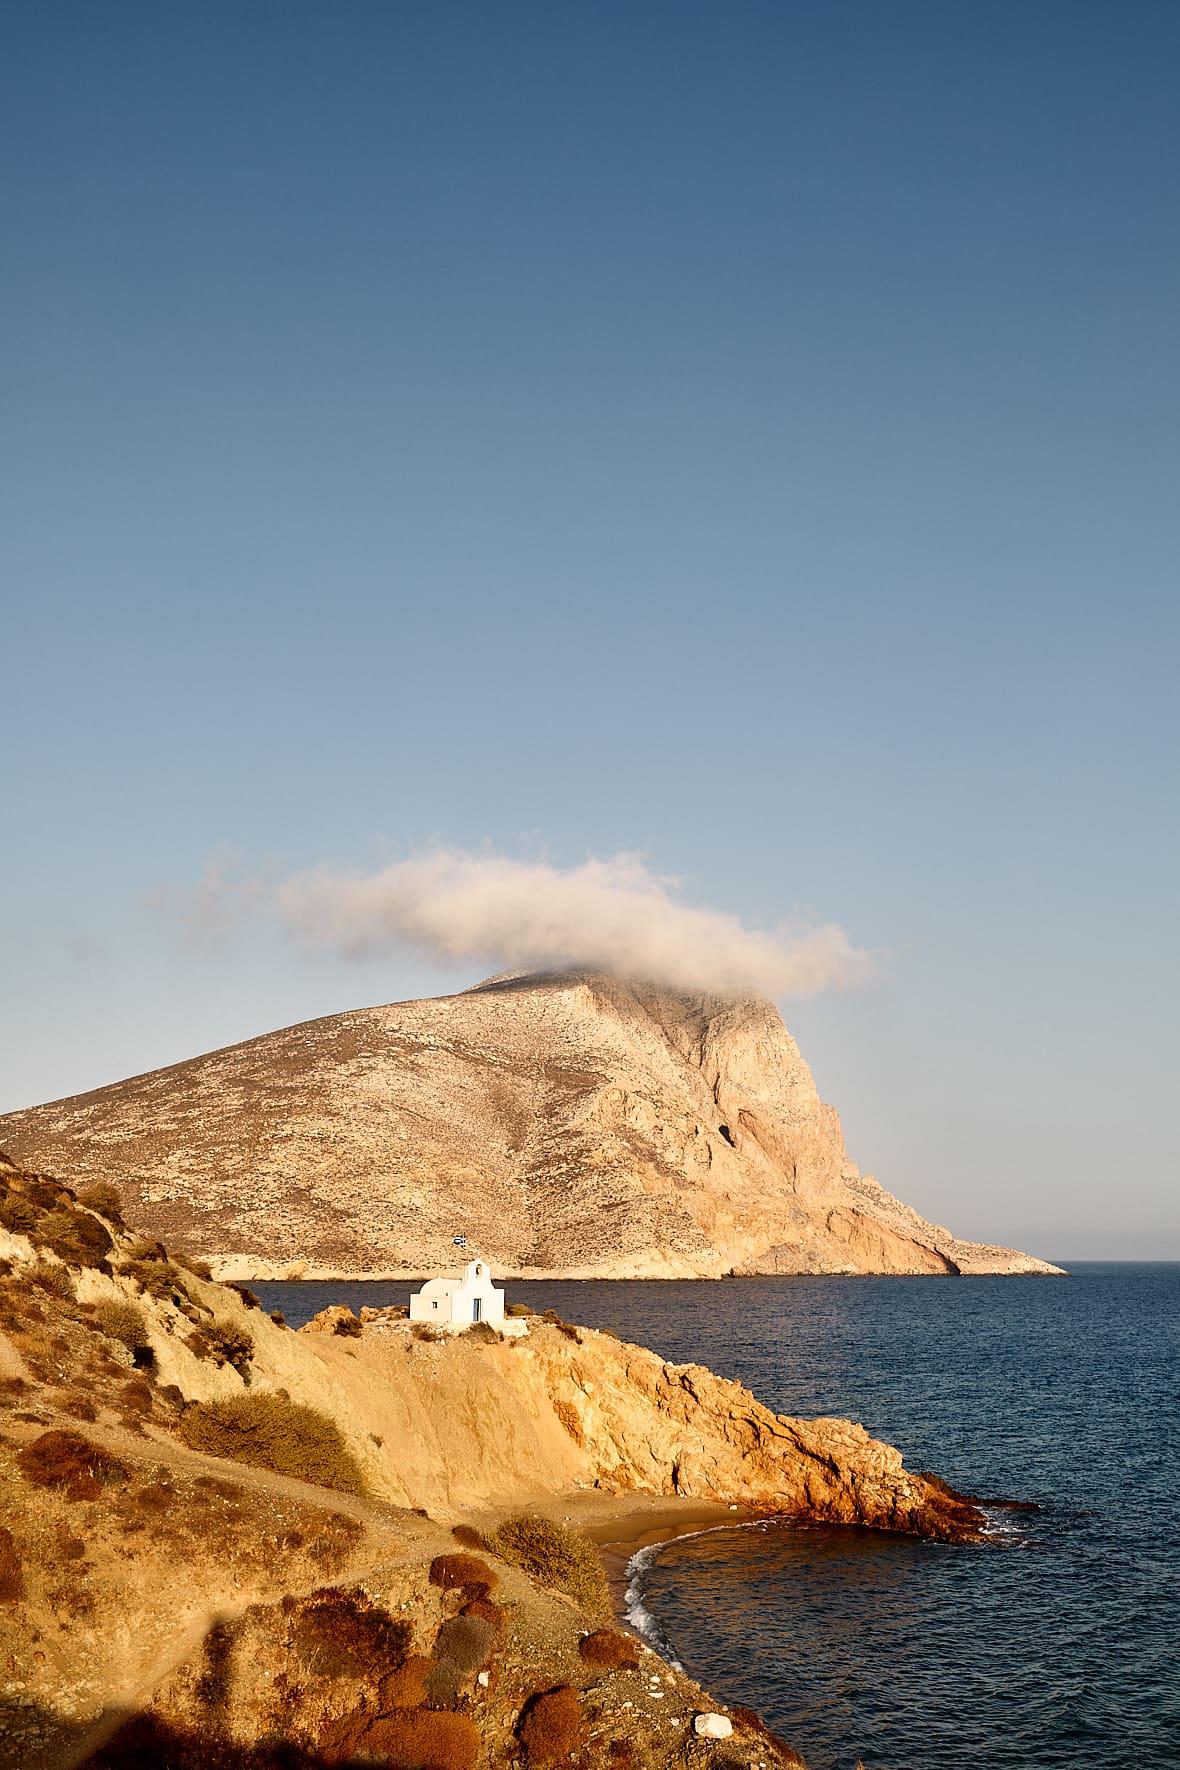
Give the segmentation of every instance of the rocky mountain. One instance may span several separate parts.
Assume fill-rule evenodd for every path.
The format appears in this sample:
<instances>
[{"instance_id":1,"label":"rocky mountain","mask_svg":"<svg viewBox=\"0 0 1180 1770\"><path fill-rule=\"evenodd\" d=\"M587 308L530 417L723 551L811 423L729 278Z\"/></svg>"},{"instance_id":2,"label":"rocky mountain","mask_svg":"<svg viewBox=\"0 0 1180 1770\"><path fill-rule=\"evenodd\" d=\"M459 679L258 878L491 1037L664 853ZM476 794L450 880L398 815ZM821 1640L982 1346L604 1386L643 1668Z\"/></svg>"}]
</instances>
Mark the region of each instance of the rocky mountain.
<instances>
[{"instance_id":1,"label":"rocky mountain","mask_svg":"<svg viewBox=\"0 0 1180 1770\"><path fill-rule=\"evenodd\" d=\"M807 1065L772 1004L757 998L692 996L599 975L498 977L458 995L359 1010L305 1023L76 1097L0 1117L0 1142L26 1166L118 1181L138 1221L230 1276L419 1274L454 1262L453 1236L461 1231L501 1271L527 1276L714 1277L732 1273L870 1272L935 1274L1054 1271L1043 1262L1011 1250L960 1241L889 1194L848 1159L837 1113L820 1100Z\"/></svg>"}]
</instances>

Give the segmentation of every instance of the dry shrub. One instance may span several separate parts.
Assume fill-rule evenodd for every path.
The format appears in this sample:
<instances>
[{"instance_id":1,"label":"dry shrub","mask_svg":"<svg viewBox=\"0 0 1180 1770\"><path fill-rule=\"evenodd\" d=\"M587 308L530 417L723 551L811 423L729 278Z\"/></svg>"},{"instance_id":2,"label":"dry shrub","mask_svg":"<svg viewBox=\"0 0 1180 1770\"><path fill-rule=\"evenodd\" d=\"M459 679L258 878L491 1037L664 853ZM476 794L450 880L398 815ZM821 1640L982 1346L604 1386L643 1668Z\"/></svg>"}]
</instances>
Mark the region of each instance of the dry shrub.
<instances>
[{"instance_id":1,"label":"dry shrub","mask_svg":"<svg viewBox=\"0 0 1180 1770\"><path fill-rule=\"evenodd\" d=\"M416 1707L425 1701L427 1681L432 1669L432 1661L420 1655L412 1655L402 1665L381 1679L379 1687L380 1704L383 1711Z\"/></svg>"},{"instance_id":2,"label":"dry shrub","mask_svg":"<svg viewBox=\"0 0 1180 1770\"><path fill-rule=\"evenodd\" d=\"M23 1597L25 1588L21 1560L11 1533L7 1528L0 1527L0 1603L15 1602Z\"/></svg>"},{"instance_id":3,"label":"dry shrub","mask_svg":"<svg viewBox=\"0 0 1180 1770\"><path fill-rule=\"evenodd\" d=\"M40 1221L35 1232L35 1239L39 1244L49 1248L70 1265L81 1267L98 1267L103 1265L114 1244L108 1228L97 1216L65 1207L54 1210Z\"/></svg>"},{"instance_id":4,"label":"dry shrub","mask_svg":"<svg viewBox=\"0 0 1180 1770\"><path fill-rule=\"evenodd\" d=\"M235 1397L189 1407L180 1422L180 1435L190 1448L347 1492L363 1492L360 1469L334 1421L315 1410L270 1394Z\"/></svg>"},{"instance_id":5,"label":"dry shrub","mask_svg":"<svg viewBox=\"0 0 1180 1770\"><path fill-rule=\"evenodd\" d=\"M333 1334L344 1337L360 1337L362 1333L362 1322L350 1312L348 1314L338 1317L335 1321L333 1327Z\"/></svg>"},{"instance_id":6,"label":"dry shrub","mask_svg":"<svg viewBox=\"0 0 1180 1770\"><path fill-rule=\"evenodd\" d=\"M403 1619L396 1619L360 1591L324 1590L312 1594L303 1604L294 1623L293 1646L303 1664L315 1674L329 1678L360 1677L404 1664L412 1641L412 1626Z\"/></svg>"},{"instance_id":7,"label":"dry shrub","mask_svg":"<svg viewBox=\"0 0 1180 1770\"><path fill-rule=\"evenodd\" d=\"M422 1709L405 1709L375 1720L364 1735L363 1745L366 1756L372 1754L406 1770L474 1770L481 1742L475 1723L466 1715Z\"/></svg>"},{"instance_id":8,"label":"dry shrub","mask_svg":"<svg viewBox=\"0 0 1180 1770\"><path fill-rule=\"evenodd\" d=\"M444 1337L440 1331L430 1323L420 1322L414 1322L411 1326L411 1335L416 1340L431 1343L440 1342Z\"/></svg>"},{"instance_id":9,"label":"dry shrub","mask_svg":"<svg viewBox=\"0 0 1180 1770\"><path fill-rule=\"evenodd\" d=\"M255 1350L253 1338L248 1329L225 1320L208 1322L185 1337L184 1344L197 1357L211 1362L219 1368L228 1364L247 1380L250 1361Z\"/></svg>"},{"instance_id":10,"label":"dry shrub","mask_svg":"<svg viewBox=\"0 0 1180 1770\"><path fill-rule=\"evenodd\" d=\"M134 1357L150 1350L150 1340L144 1315L138 1307L131 1303L115 1301L103 1301L97 1306L96 1319L101 1330L106 1336L122 1344Z\"/></svg>"},{"instance_id":11,"label":"dry shrub","mask_svg":"<svg viewBox=\"0 0 1180 1770\"><path fill-rule=\"evenodd\" d=\"M59 1409L73 1418L89 1422L97 1419L97 1408L89 1396L81 1392L70 1392L63 1395L58 1402Z\"/></svg>"},{"instance_id":12,"label":"dry shrub","mask_svg":"<svg viewBox=\"0 0 1180 1770\"><path fill-rule=\"evenodd\" d=\"M282 1311L275 1310L271 1312L269 1318L274 1325L281 1328L286 1326L286 1318Z\"/></svg>"},{"instance_id":13,"label":"dry shrub","mask_svg":"<svg viewBox=\"0 0 1180 1770\"><path fill-rule=\"evenodd\" d=\"M39 1218L39 1213L32 1203L20 1193L10 1192L0 1199L0 1225L13 1234L29 1235L37 1225Z\"/></svg>"},{"instance_id":14,"label":"dry shrub","mask_svg":"<svg viewBox=\"0 0 1180 1770\"><path fill-rule=\"evenodd\" d=\"M638 1655L635 1642L630 1638L614 1630L603 1629L583 1636L578 1645L579 1654L585 1663L596 1668L609 1669L635 1669L638 1665Z\"/></svg>"},{"instance_id":15,"label":"dry shrub","mask_svg":"<svg viewBox=\"0 0 1180 1770\"><path fill-rule=\"evenodd\" d=\"M123 1250L123 1257L134 1262L147 1261L164 1261L168 1259L167 1249L160 1241L147 1237L137 1236Z\"/></svg>"},{"instance_id":16,"label":"dry shrub","mask_svg":"<svg viewBox=\"0 0 1180 1770\"><path fill-rule=\"evenodd\" d=\"M473 1595L486 1596L497 1583L497 1575L483 1560L467 1554L449 1554L436 1557L431 1564L429 1574L430 1583L445 1589L459 1588Z\"/></svg>"},{"instance_id":17,"label":"dry shrub","mask_svg":"<svg viewBox=\"0 0 1180 1770\"><path fill-rule=\"evenodd\" d=\"M579 1750L584 1741L585 1725L577 1692L569 1686L564 1686L533 1696L525 1706L518 1729L518 1736L532 1760L540 1764L555 1766L567 1763L570 1755Z\"/></svg>"},{"instance_id":18,"label":"dry shrub","mask_svg":"<svg viewBox=\"0 0 1180 1770\"><path fill-rule=\"evenodd\" d=\"M192 1275L207 1282L212 1280L212 1269L208 1262L198 1258L194 1258L174 1253L171 1257L175 1266Z\"/></svg>"},{"instance_id":19,"label":"dry shrub","mask_svg":"<svg viewBox=\"0 0 1180 1770\"><path fill-rule=\"evenodd\" d=\"M474 1340L478 1343L492 1344L497 1345L501 1343L502 1337L498 1330L490 1323L485 1321L478 1321L465 1329L462 1337L467 1340Z\"/></svg>"},{"instance_id":20,"label":"dry shrub","mask_svg":"<svg viewBox=\"0 0 1180 1770\"><path fill-rule=\"evenodd\" d=\"M592 1544L584 1537L551 1520L521 1513L506 1520L487 1539L487 1547L501 1558L520 1567L534 1579L569 1596L583 1609L594 1615L610 1615L609 1591L603 1566Z\"/></svg>"},{"instance_id":21,"label":"dry shrub","mask_svg":"<svg viewBox=\"0 0 1180 1770\"><path fill-rule=\"evenodd\" d=\"M151 1513L160 1513L170 1508L176 1499L176 1491L171 1482L166 1480L149 1482L134 1495L134 1504L144 1511Z\"/></svg>"},{"instance_id":22,"label":"dry shrub","mask_svg":"<svg viewBox=\"0 0 1180 1770\"><path fill-rule=\"evenodd\" d=\"M459 1523L452 1527L452 1537L466 1548L482 1549L486 1548L484 1537L478 1529L465 1523Z\"/></svg>"},{"instance_id":23,"label":"dry shrub","mask_svg":"<svg viewBox=\"0 0 1180 1770\"><path fill-rule=\"evenodd\" d=\"M510 1303L505 1306L505 1316L514 1319L521 1319L531 1317L535 1314L534 1310L522 1303Z\"/></svg>"},{"instance_id":24,"label":"dry shrub","mask_svg":"<svg viewBox=\"0 0 1180 1770\"><path fill-rule=\"evenodd\" d=\"M133 1279L145 1293L161 1301L184 1301L186 1297L181 1274L171 1260L154 1258L143 1260L129 1260L120 1265L121 1274Z\"/></svg>"},{"instance_id":25,"label":"dry shrub","mask_svg":"<svg viewBox=\"0 0 1180 1770\"><path fill-rule=\"evenodd\" d=\"M464 1687L488 1661L497 1631L488 1619L468 1613L445 1619L440 1626L433 1648L434 1661L427 1684L428 1699L434 1707L453 1707Z\"/></svg>"},{"instance_id":26,"label":"dry shrub","mask_svg":"<svg viewBox=\"0 0 1180 1770\"><path fill-rule=\"evenodd\" d=\"M553 1411L564 1428L577 1444L582 1445L584 1441L584 1433L580 1416L572 1404L561 1399L554 1399L552 1403Z\"/></svg>"},{"instance_id":27,"label":"dry shrub","mask_svg":"<svg viewBox=\"0 0 1180 1770\"><path fill-rule=\"evenodd\" d=\"M153 1396L150 1385L140 1377L124 1383L118 1393L118 1402L123 1409L134 1414L143 1415L150 1414L152 1410Z\"/></svg>"},{"instance_id":28,"label":"dry shrub","mask_svg":"<svg viewBox=\"0 0 1180 1770\"><path fill-rule=\"evenodd\" d=\"M194 1489L204 1494L219 1498L231 1503L239 1501L244 1497L245 1489L238 1483L215 1476L202 1475L195 1478L193 1485Z\"/></svg>"},{"instance_id":29,"label":"dry shrub","mask_svg":"<svg viewBox=\"0 0 1180 1770\"><path fill-rule=\"evenodd\" d=\"M258 1296L241 1281L227 1280L224 1287L235 1292L247 1309L261 1309L261 1302Z\"/></svg>"},{"instance_id":30,"label":"dry shrub","mask_svg":"<svg viewBox=\"0 0 1180 1770\"><path fill-rule=\"evenodd\" d=\"M344 1513L334 1512L317 1516L309 1521L309 1529L317 1531L306 1547L309 1556L324 1572L336 1572L344 1567L366 1533L366 1527L359 1521Z\"/></svg>"},{"instance_id":31,"label":"dry shrub","mask_svg":"<svg viewBox=\"0 0 1180 1770\"><path fill-rule=\"evenodd\" d=\"M85 1207L103 1217L116 1228L123 1227L123 1201L119 1189L108 1181L97 1181L78 1194L78 1202Z\"/></svg>"},{"instance_id":32,"label":"dry shrub","mask_svg":"<svg viewBox=\"0 0 1180 1770\"><path fill-rule=\"evenodd\" d=\"M559 1332L579 1345L582 1344L581 1336L577 1328L562 1319L554 1309L548 1309L543 1312L542 1319L557 1328Z\"/></svg>"},{"instance_id":33,"label":"dry shrub","mask_svg":"<svg viewBox=\"0 0 1180 1770\"><path fill-rule=\"evenodd\" d=\"M67 1266L63 1264L41 1258L30 1270L28 1280L31 1285L64 1300L73 1300L75 1295L74 1281Z\"/></svg>"},{"instance_id":34,"label":"dry shrub","mask_svg":"<svg viewBox=\"0 0 1180 1770\"><path fill-rule=\"evenodd\" d=\"M98 1498L104 1486L127 1478L128 1470L121 1462L71 1429L55 1429L43 1433L18 1453L17 1463L25 1477L35 1485L63 1489L69 1501Z\"/></svg>"}]
</instances>

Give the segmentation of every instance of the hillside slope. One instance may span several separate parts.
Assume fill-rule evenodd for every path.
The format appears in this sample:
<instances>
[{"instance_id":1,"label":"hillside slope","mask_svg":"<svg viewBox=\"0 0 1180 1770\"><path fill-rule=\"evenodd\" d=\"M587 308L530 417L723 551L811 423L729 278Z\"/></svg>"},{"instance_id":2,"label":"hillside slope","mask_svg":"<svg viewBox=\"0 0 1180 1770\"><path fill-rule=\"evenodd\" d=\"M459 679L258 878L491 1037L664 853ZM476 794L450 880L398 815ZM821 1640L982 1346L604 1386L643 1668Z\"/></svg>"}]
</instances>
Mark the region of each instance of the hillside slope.
<instances>
[{"instance_id":1,"label":"hillside slope","mask_svg":"<svg viewBox=\"0 0 1180 1770\"><path fill-rule=\"evenodd\" d=\"M299 1025L93 1092L0 1117L0 1141L25 1163L76 1175L109 1175L122 1186L138 1221L235 1275L422 1273L449 1262L453 1234L461 1230L502 1271L528 1275L694 1277L739 1273L1052 1271L1045 1263L1011 1250L962 1242L892 1197L849 1161L835 1110L820 1101L810 1072L772 1003L755 998L692 997L599 976L499 978L459 995L361 1010Z\"/></svg>"}]
</instances>

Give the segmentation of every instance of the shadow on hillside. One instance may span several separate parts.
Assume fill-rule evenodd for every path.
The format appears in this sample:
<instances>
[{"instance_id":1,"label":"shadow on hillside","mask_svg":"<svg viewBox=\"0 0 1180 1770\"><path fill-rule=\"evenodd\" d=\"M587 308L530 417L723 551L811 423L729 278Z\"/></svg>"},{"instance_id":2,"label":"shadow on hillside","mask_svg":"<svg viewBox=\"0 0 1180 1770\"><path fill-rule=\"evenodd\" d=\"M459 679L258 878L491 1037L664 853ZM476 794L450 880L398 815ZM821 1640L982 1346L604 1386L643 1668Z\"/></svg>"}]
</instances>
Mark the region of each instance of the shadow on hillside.
<instances>
[{"instance_id":1,"label":"shadow on hillside","mask_svg":"<svg viewBox=\"0 0 1180 1770\"><path fill-rule=\"evenodd\" d=\"M78 1770L362 1770L361 1760L329 1759L292 1742L277 1740L266 1744L240 1745L217 1736L216 1731L180 1730L151 1715L136 1715L125 1721L107 1743L79 1763ZM85 1730L69 1728L55 1713L38 1705L0 1698L0 1770L47 1770L73 1760ZM363 1770L374 1770L370 1759Z\"/></svg>"},{"instance_id":2,"label":"shadow on hillside","mask_svg":"<svg viewBox=\"0 0 1180 1770\"><path fill-rule=\"evenodd\" d=\"M128 1721L102 1749L86 1760L81 1770L328 1770L329 1762L338 1770L361 1770L359 1760L328 1759L291 1742L277 1741L268 1744L240 1745L210 1734L179 1730L152 1716L137 1716ZM371 1760L365 1770L373 1770Z\"/></svg>"}]
</instances>

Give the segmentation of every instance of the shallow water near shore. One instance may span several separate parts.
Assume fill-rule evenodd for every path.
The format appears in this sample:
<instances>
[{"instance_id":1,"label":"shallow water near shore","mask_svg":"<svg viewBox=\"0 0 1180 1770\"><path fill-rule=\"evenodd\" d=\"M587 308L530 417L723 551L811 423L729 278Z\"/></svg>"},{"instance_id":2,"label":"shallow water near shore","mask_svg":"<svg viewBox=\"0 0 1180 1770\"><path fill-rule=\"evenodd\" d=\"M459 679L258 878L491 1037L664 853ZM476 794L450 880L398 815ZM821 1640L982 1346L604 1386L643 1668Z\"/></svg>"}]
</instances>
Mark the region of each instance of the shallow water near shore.
<instances>
[{"instance_id":1,"label":"shallow water near shore","mask_svg":"<svg viewBox=\"0 0 1180 1770\"><path fill-rule=\"evenodd\" d=\"M977 1547L946 1547L865 1531L770 1523L713 1529L648 1550L632 1571L634 1614L659 1645L724 1701L753 1706L804 1754L812 1770L850 1770L860 1756L869 1770L1059 1770L1161 1770L1180 1761L1180 1431L1180 1264L1074 1264L1071 1278L863 1279L790 1278L700 1282L534 1282L508 1285L508 1296L649 1346L674 1362L697 1362L742 1381L778 1412L850 1416L903 1450L910 1468L931 1469L968 1493L1037 1502L1040 1512L994 1512L991 1540ZM405 1302L406 1284L256 1284L268 1308L282 1308L295 1326L328 1303Z\"/></svg>"}]
</instances>

